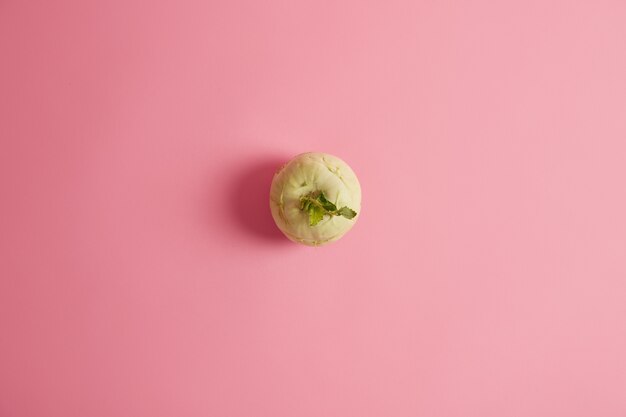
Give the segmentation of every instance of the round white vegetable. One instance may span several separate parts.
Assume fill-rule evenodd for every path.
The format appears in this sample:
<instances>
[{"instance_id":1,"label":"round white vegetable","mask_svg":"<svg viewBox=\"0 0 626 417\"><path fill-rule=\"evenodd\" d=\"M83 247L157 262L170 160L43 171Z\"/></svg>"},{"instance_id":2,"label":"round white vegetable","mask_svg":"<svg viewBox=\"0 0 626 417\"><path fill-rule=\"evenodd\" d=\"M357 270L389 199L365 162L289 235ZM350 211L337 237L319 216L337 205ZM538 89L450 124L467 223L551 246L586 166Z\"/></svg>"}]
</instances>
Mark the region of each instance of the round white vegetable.
<instances>
[{"instance_id":1,"label":"round white vegetable","mask_svg":"<svg viewBox=\"0 0 626 417\"><path fill-rule=\"evenodd\" d=\"M323 153L308 152L298 155L291 160L275 173L270 192L270 206L273 218L280 230L292 241L312 246L323 245L338 239L351 229L358 218L361 208L361 191L359 181L350 167L338 157Z\"/></svg>"}]
</instances>

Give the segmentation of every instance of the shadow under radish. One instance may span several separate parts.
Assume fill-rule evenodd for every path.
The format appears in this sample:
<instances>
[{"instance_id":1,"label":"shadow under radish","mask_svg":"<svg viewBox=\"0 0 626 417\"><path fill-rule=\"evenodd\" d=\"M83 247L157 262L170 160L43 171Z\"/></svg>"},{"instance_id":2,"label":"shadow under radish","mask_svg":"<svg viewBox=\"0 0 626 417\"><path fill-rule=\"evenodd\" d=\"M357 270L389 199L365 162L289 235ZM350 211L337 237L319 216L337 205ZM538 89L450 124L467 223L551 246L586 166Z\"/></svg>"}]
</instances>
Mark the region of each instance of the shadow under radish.
<instances>
[{"instance_id":1,"label":"shadow under radish","mask_svg":"<svg viewBox=\"0 0 626 417\"><path fill-rule=\"evenodd\" d=\"M232 187L230 187L230 212L234 218L236 224L252 236L274 243L289 243L289 241L277 227L272 217L269 204L269 197L271 184L274 174L289 159L267 158L258 161L245 167L242 171L235 175Z\"/></svg>"}]
</instances>

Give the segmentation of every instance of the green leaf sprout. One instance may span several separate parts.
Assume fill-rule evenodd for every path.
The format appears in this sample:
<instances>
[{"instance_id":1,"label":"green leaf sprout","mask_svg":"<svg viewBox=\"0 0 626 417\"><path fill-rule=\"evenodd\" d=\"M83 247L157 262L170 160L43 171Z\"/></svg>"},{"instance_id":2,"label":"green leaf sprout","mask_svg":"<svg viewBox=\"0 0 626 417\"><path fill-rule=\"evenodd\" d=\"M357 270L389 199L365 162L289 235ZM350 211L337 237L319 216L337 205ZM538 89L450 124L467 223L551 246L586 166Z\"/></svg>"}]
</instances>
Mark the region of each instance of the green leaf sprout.
<instances>
[{"instance_id":1,"label":"green leaf sprout","mask_svg":"<svg viewBox=\"0 0 626 417\"><path fill-rule=\"evenodd\" d=\"M309 217L309 226L315 226L323 219L325 215L334 216L342 216L348 219L353 219L357 214L355 211L345 206L339 209L337 209L336 205L328 200L322 191L316 191L300 197L300 209L308 213Z\"/></svg>"}]
</instances>

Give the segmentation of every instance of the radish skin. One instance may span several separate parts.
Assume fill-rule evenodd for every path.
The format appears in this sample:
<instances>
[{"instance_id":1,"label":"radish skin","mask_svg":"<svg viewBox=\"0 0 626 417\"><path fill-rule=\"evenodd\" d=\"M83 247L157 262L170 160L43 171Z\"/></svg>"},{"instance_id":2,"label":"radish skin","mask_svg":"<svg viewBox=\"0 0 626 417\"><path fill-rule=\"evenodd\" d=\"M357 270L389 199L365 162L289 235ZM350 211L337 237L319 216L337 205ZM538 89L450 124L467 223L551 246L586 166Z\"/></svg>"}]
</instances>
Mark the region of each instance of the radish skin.
<instances>
[{"instance_id":1,"label":"radish skin","mask_svg":"<svg viewBox=\"0 0 626 417\"><path fill-rule=\"evenodd\" d=\"M329 154L314 152L308 152L296 156L275 173L270 192L270 206L272 215L279 229L292 241L311 246L320 246L338 240L353 227L360 214L361 206L361 189L358 179L352 169L338 157ZM348 218L336 215L325 215L320 222L311 227L308 213L302 209L301 200L304 196L322 192L337 208L347 207L356 212L356 217Z\"/></svg>"}]
</instances>

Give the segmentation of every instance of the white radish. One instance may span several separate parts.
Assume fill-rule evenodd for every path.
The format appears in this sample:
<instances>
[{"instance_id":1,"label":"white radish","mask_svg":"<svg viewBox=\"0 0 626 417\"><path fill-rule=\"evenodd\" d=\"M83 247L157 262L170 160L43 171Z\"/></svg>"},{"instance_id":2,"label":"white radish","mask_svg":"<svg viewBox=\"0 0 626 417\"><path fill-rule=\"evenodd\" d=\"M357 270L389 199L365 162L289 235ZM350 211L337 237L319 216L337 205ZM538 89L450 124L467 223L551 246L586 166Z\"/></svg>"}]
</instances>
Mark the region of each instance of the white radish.
<instances>
[{"instance_id":1,"label":"white radish","mask_svg":"<svg viewBox=\"0 0 626 417\"><path fill-rule=\"evenodd\" d=\"M310 152L298 155L283 166L274 176L270 192L270 206L273 218L280 230L292 241L312 246L324 245L340 238L353 227L360 214L361 206L361 190L359 182L353 170L343 161L335 156L323 153Z\"/></svg>"}]
</instances>

